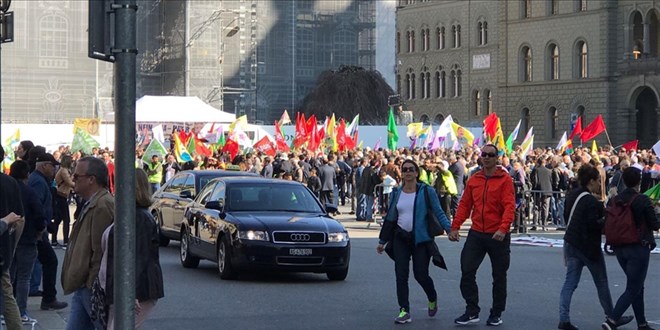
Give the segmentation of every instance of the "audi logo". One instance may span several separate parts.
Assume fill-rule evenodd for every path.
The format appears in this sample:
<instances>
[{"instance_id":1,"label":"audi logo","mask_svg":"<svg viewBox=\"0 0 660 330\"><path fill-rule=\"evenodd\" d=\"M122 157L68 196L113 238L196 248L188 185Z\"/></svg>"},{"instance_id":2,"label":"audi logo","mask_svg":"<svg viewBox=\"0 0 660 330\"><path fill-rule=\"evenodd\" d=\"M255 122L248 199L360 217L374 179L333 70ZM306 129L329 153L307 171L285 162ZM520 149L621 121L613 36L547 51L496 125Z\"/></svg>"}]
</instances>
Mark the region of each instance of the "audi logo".
<instances>
[{"instance_id":1,"label":"audi logo","mask_svg":"<svg viewBox=\"0 0 660 330\"><path fill-rule=\"evenodd\" d=\"M311 238L309 234L299 233L293 233L295 234L291 234L290 237L291 241L298 242L306 242L310 241Z\"/></svg>"}]
</instances>

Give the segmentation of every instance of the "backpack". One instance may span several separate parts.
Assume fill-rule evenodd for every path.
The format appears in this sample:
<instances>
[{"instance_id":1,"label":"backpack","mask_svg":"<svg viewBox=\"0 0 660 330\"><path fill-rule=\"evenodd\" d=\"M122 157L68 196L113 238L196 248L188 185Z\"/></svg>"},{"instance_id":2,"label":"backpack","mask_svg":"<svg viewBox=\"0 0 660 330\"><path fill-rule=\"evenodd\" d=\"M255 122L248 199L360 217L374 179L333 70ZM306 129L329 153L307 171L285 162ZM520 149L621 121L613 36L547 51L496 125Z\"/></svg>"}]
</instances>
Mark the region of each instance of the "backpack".
<instances>
[{"instance_id":1,"label":"backpack","mask_svg":"<svg viewBox=\"0 0 660 330\"><path fill-rule=\"evenodd\" d=\"M627 203L625 203L618 198L614 198L606 208L605 223L603 231L606 237L606 245L615 246L634 244L641 242L640 235L640 229L636 224L633 211L631 205L639 194L637 194Z\"/></svg>"}]
</instances>

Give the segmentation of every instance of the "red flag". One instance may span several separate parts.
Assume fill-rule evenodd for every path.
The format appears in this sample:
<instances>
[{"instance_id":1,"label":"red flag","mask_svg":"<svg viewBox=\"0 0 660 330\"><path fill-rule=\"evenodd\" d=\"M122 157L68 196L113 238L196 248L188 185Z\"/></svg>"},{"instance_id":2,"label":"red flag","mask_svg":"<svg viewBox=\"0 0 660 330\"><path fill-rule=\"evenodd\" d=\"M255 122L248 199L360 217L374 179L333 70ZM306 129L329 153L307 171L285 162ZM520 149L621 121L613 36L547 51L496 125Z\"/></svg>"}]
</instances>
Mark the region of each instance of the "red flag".
<instances>
[{"instance_id":1,"label":"red flag","mask_svg":"<svg viewBox=\"0 0 660 330\"><path fill-rule=\"evenodd\" d=\"M594 121L587 126L582 132L581 136L581 140L583 143L589 140L594 138L605 130L606 128L601 115L599 114L594 120Z\"/></svg>"},{"instance_id":2,"label":"red flag","mask_svg":"<svg viewBox=\"0 0 660 330\"><path fill-rule=\"evenodd\" d=\"M230 138L228 138L222 150L222 152L229 152L230 156L230 161L233 161L239 150L239 146L238 143Z\"/></svg>"},{"instance_id":3,"label":"red flag","mask_svg":"<svg viewBox=\"0 0 660 330\"><path fill-rule=\"evenodd\" d=\"M264 136L264 137L254 144L253 147L254 149L259 151L267 155L271 156L275 156L276 154L276 150L274 145L272 141L266 136Z\"/></svg>"},{"instance_id":4,"label":"red flag","mask_svg":"<svg viewBox=\"0 0 660 330\"><path fill-rule=\"evenodd\" d=\"M568 138L568 140L571 140L578 135L581 135L583 131L582 128L582 121L581 116L579 116L576 121L575 125L571 133Z\"/></svg>"},{"instance_id":5,"label":"red flag","mask_svg":"<svg viewBox=\"0 0 660 330\"><path fill-rule=\"evenodd\" d=\"M300 148L304 143L308 141L309 137L308 134L306 121L303 113L297 113L295 137L293 143L295 148ZM300 114L300 116L297 115Z\"/></svg>"},{"instance_id":6,"label":"red flag","mask_svg":"<svg viewBox=\"0 0 660 330\"><path fill-rule=\"evenodd\" d=\"M275 124L276 137L275 135L276 142L276 146L277 150L287 152L291 151L289 146L286 142L281 132L281 129L276 120Z\"/></svg>"},{"instance_id":7,"label":"red flag","mask_svg":"<svg viewBox=\"0 0 660 330\"><path fill-rule=\"evenodd\" d=\"M637 150L638 148L638 140L634 140L632 141L631 141L624 143L621 147L626 149L627 150Z\"/></svg>"},{"instance_id":8,"label":"red flag","mask_svg":"<svg viewBox=\"0 0 660 330\"><path fill-rule=\"evenodd\" d=\"M195 152L199 155L204 155L202 156L208 157L212 156L212 151L199 139L195 136L192 137L195 139Z\"/></svg>"},{"instance_id":9,"label":"red flag","mask_svg":"<svg viewBox=\"0 0 660 330\"><path fill-rule=\"evenodd\" d=\"M484 126L484 131L488 136L491 140L494 139L497 133L497 127L498 119L499 119L495 113L492 113L486 117L483 122Z\"/></svg>"},{"instance_id":10,"label":"red flag","mask_svg":"<svg viewBox=\"0 0 660 330\"><path fill-rule=\"evenodd\" d=\"M345 128L346 128L345 122L343 118L342 118L337 129L337 134L336 132L337 140L338 150L341 151L345 150L347 141L346 140Z\"/></svg>"},{"instance_id":11,"label":"red flag","mask_svg":"<svg viewBox=\"0 0 660 330\"><path fill-rule=\"evenodd\" d=\"M307 119L306 126L306 132L309 134L316 131L317 121L317 120L314 114L313 114Z\"/></svg>"},{"instance_id":12,"label":"red flag","mask_svg":"<svg viewBox=\"0 0 660 330\"><path fill-rule=\"evenodd\" d=\"M315 121L313 126L311 126L310 134L310 138L307 149L313 152L318 148L319 144L318 135L318 130ZM309 118L311 119L316 117L313 114L312 117ZM309 119L308 122L309 124Z\"/></svg>"}]
</instances>

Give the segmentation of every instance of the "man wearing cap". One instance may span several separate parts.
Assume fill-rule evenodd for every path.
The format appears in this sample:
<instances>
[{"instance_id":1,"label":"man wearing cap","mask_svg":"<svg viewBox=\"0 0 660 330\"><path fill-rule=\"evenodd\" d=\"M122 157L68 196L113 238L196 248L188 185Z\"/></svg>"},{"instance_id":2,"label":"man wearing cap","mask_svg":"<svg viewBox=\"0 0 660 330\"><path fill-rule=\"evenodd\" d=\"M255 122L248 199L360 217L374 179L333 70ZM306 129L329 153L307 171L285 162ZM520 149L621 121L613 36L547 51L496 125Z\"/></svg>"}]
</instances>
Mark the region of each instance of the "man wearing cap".
<instances>
[{"instance_id":1,"label":"man wearing cap","mask_svg":"<svg viewBox=\"0 0 660 330\"><path fill-rule=\"evenodd\" d=\"M38 259L42 266L43 292L41 306L41 310L56 310L63 309L69 305L65 302L61 302L57 300L56 281L56 277L58 262L57 257L48 239L48 233L44 232L41 239L37 241ZM60 164L50 153L43 153L35 156L36 164L35 171L31 173L28 179L28 186L34 190L43 208L48 224L53 218L53 205L51 191L51 184Z\"/></svg>"}]
</instances>

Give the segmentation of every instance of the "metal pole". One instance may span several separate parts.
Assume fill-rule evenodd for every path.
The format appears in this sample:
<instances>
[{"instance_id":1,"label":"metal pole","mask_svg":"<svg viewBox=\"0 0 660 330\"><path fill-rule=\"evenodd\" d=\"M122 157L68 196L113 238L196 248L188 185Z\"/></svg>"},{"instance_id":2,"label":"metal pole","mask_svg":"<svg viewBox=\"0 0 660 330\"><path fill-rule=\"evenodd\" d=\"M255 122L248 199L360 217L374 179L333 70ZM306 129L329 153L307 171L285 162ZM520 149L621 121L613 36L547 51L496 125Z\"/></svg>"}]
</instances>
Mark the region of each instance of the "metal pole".
<instances>
[{"instance_id":1,"label":"metal pole","mask_svg":"<svg viewBox=\"0 0 660 330\"><path fill-rule=\"evenodd\" d=\"M115 114L115 134L116 176L121 179L116 182L114 249L115 256L114 265L115 274L114 281L115 329L134 329L135 297L135 166L134 160L135 146L135 107L136 85L136 13L137 9L136 0L116 0L112 7L115 11L115 40L113 52L116 60L114 68Z\"/></svg>"},{"instance_id":2,"label":"metal pole","mask_svg":"<svg viewBox=\"0 0 660 330\"><path fill-rule=\"evenodd\" d=\"M191 53L190 48L193 46L191 45L188 46L190 35L190 15L191 17L190 8L191 8L190 1L186 1L185 6L185 33L184 37L185 57L185 66L184 70L185 70L184 78L185 82L184 89L184 95L189 97L190 90L189 92L190 86L190 58Z\"/></svg>"}]
</instances>

